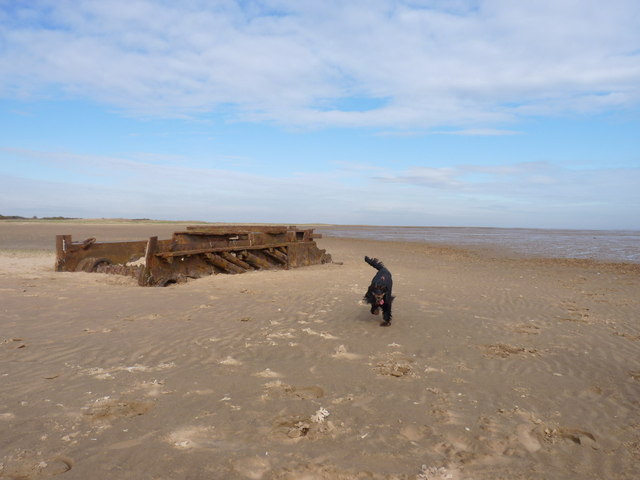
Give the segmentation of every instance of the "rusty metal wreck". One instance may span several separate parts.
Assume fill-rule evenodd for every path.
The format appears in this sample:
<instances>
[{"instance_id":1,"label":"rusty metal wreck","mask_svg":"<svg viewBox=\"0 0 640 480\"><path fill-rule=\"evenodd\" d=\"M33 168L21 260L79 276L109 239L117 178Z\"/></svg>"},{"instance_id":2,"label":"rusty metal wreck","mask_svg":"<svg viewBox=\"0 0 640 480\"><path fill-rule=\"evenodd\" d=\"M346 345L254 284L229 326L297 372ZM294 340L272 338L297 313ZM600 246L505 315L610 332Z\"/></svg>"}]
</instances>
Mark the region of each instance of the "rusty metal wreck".
<instances>
[{"instance_id":1,"label":"rusty metal wreck","mask_svg":"<svg viewBox=\"0 0 640 480\"><path fill-rule=\"evenodd\" d=\"M331 255L318 248L315 239L322 235L313 233L313 229L300 229L294 226L235 225L189 226L183 231L174 232L171 239L161 240L153 236L147 240L123 242L99 242L93 237L80 242L74 242L71 235L56 235L56 257L55 270L62 272L94 272L127 275L137 278L140 286L164 286L194 278L221 273L234 274L255 270L276 269L286 269L318 264L331 263Z\"/></svg>"}]
</instances>

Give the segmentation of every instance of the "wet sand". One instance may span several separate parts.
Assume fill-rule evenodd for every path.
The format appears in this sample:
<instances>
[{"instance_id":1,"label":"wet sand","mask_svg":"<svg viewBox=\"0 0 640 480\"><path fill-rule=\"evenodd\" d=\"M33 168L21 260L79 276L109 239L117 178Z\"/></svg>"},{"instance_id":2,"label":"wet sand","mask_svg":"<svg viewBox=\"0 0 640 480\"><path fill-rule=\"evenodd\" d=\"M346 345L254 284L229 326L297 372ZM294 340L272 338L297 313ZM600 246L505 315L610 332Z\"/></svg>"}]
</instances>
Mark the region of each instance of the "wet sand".
<instances>
[{"instance_id":1,"label":"wet sand","mask_svg":"<svg viewBox=\"0 0 640 480\"><path fill-rule=\"evenodd\" d=\"M430 479L634 479L640 477L640 289L638 266L575 261L503 258L452 248L422 244L331 238L317 240L338 263L289 270L212 276L164 288L139 288L131 278L98 274L53 272L55 234L71 233L78 239L94 236L101 240L134 240L156 235L167 239L175 225L54 225L0 223L0 478L21 479L271 479L275 480ZM362 260L364 254L382 259L394 275L394 317L392 326L385 329L360 301L375 271Z\"/></svg>"}]
</instances>

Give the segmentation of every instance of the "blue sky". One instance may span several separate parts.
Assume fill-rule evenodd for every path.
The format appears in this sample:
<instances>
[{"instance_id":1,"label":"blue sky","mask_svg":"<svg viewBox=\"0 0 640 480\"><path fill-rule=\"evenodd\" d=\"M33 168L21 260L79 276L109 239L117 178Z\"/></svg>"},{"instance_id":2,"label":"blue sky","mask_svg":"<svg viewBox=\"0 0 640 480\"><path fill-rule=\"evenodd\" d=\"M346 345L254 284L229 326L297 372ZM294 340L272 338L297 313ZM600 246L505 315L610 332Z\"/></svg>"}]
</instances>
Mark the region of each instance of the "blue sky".
<instances>
[{"instance_id":1,"label":"blue sky","mask_svg":"<svg viewBox=\"0 0 640 480\"><path fill-rule=\"evenodd\" d=\"M231 1L0 0L0 214L30 216L114 217L212 221L608 229L640 229L640 3L635 0L535 0L524 2L501 0L334 0L301 2L296 0Z\"/></svg>"}]
</instances>

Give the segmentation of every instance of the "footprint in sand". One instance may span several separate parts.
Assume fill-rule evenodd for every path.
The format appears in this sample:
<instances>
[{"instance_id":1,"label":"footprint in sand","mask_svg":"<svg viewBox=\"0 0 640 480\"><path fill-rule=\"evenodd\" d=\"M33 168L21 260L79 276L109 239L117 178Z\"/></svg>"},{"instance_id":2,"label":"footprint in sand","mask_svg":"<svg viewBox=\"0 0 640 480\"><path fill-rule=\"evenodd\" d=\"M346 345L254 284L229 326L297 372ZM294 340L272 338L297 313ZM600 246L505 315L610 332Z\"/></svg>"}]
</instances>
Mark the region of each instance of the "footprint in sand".
<instances>
[{"instance_id":1,"label":"footprint in sand","mask_svg":"<svg viewBox=\"0 0 640 480\"><path fill-rule=\"evenodd\" d=\"M542 448L541 444L534 434L534 430L531 424L520 424L516 429L516 435L517 439L522 446L530 453L534 453Z\"/></svg>"},{"instance_id":2,"label":"footprint in sand","mask_svg":"<svg viewBox=\"0 0 640 480\"><path fill-rule=\"evenodd\" d=\"M132 417L142 415L150 410L154 407L155 403L151 401L141 401L121 399L114 399L110 397L104 397L94 401L89 407L85 415L93 421L100 423L107 423L112 420L120 418Z\"/></svg>"},{"instance_id":3,"label":"footprint in sand","mask_svg":"<svg viewBox=\"0 0 640 480\"><path fill-rule=\"evenodd\" d=\"M275 396L278 397L283 397L296 398L304 400L312 399L316 399L324 397L324 390L318 386L294 386L283 383L280 381L276 381L265 384L265 386L268 390L267 394L263 396L264 399Z\"/></svg>"},{"instance_id":4,"label":"footprint in sand","mask_svg":"<svg viewBox=\"0 0 640 480\"><path fill-rule=\"evenodd\" d=\"M592 444L596 442L596 437L591 433L587 431L579 429L559 427L555 428L545 427L541 426L540 429L545 443L550 444L555 444L559 441L569 441L577 445Z\"/></svg>"},{"instance_id":5,"label":"footprint in sand","mask_svg":"<svg viewBox=\"0 0 640 480\"><path fill-rule=\"evenodd\" d=\"M614 335L622 337L632 341L640 341L640 335L631 334L631 333L615 331L613 334Z\"/></svg>"},{"instance_id":6,"label":"footprint in sand","mask_svg":"<svg viewBox=\"0 0 640 480\"><path fill-rule=\"evenodd\" d=\"M232 461L233 469L245 478L250 479L262 479L267 472L271 469L271 463L268 458L258 457L251 457Z\"/></svg>"},{"instance_id":7,"label":"footprint in sand","mask_svg":"<svg viewBox=\"0 0 640 480\"><path fill-rule=\"evenodd\" d=\"M405 425L400 431L400 437L413 442L416 442L423 439L427 435L431 433L431 429L427 426L421 425L412 425Z\"/></svg>"},{"instance_id":8,"label":"footprint in sand","mask_svg":"<svg viewBox=\"0 0 640 480\"><path fill-rule=\"evenodd\" d=\"M581 308L577 306L574 302L566 302L564 305L567 311L567 315L562 317L556 317L560 320L580 323L591 324L592 322L589 318L589 308Z\"/></svg>"},{"instance_id":9,"label":"footprint in sand","mask_svg":"<svg viewBox=\"0 0 640 480\"><path fill-rule=\"evenodd\" d=\"M54 477L65 473L72 469L74 463L70 458L61 456L48 459L40 456L40 452L33 452L21 449L14 454L6 456L0 464L0 478L28 480Z\"/></svg>"},{"instance_id":10,"label":"footprint in sand","mask_svg":"<svg viewBox=\"0 0 640 480\"><path fill-rule=\"evenodd\" d=\"M280 417L275 420L273 426L273 435L282 440L291 440L298 441L304 438L315 440L328 436L334 436L339 432L339 428L328 418L330 414L326 409L320 408L313 414L307 417L298 416Z\"/></svg>"},{"instance_id":11,"label":"footprint in sand","mask_svg":"<svg viewBox=\"0 0 640 480\"><path fill-rule=\"evenodd\" d=\"M413 366L414 360L405 356L399 352L394 352L389 354L386 359L377 363L374 368L379 375L389 376L398 378L403 377L410 377L415 376Z\"/></svg>"},{"instance_id":12,"label":"footprint in sand","mask_svg":"<svg viewBox=\"0 0 640 480\"><path fill-rule=\"evenodd\" d=\"M206 427L196 426L188 426L176 430L172 432L165 437L165 441L175 448L182 450L187 450L191 449L212 447L219 443L219 442L214 436L213 432L215 427L211 426Z\"/></svg>"},{"instance_id":13,"label":"footprint in sand","mask_svg":"<svg viewBox=\"0 0 640 480\"><path fill-rule=\"evenodd\" d=\"M479 347L485 350L484 357L502 358L506 358L512 355L535 355L538 353L536 349L532 348L518 347L505 344L494 344L490 345L484 345Z\"/></svg>"},{"instance_id":14,"label":"footprint in sand","mask_svg":"<svg viewBox=\"0 0 640 480\"><path fill-rule=\"evenodd\" d=\"M537 326L532 324L522 324L514 327L513 330L514 332L523 334L536 335L540 333L540 327Z\"/></svg>"},{"instance_id":15,"label":"footprint in sand","mask_svg":"<svg viewBox=\"0 0 640 480\"><path fill-rule=\"evenodd\" d=\"M138 315L132 315L122 318L123 321L134 322L134 321L155 320L160 319L162 315L153 313L154 314Z\"/></svg>"}]
</instances>

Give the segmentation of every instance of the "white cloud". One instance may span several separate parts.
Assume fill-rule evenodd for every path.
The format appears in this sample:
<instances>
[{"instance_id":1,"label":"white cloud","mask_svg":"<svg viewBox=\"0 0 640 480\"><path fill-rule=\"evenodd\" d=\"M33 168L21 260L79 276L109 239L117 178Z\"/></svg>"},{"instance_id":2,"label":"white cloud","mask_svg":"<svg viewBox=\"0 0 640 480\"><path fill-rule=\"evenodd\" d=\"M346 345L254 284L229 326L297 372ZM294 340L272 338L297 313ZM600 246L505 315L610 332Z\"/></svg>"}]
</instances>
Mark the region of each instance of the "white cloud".
<instances>
[{"instance_id":1,"label":"white cloud","mask_svg":"<svg viewBox=\"0 0 640 480\"><path fill-rule=\"evenodd\" d=\"M570 168L546 162L515 162L508 165L459 165L451 167L432 168L416 167L397 174L378 178L382 182L388 184L401 184L428 191L442 199L444 194L458 199L472 199L480 209L491 205L493 201L498 201L503 205L526 205L531 211L555 213L579 206L586 207L596 205L615 211L626 212L633 216L632 212L640 207L640 193L636 187L640 182L640 168L598 168L584 169ZM582 214L587 215L589 210L585 208Z\"/></svg>"},{"instance_id":2,"label":"white cloud","mask_svg":"<svg viewBox=\"0 0 640 480\"><path fill-rule=\"evenodd\" d=\"M43 0L4 7L0 37L0 96L49 95L50 89L112 105L138 115L196 115L206 112L221 112L229 118L276 122L296 126L369 126L400 129L450 127L469 132L496 132L495 127L525 115L589 112L636 106L640 97L640 37L635 20L640 14L640 4L634 0L613 0L609 2L540 0L529 2L498 0L444 2L399 0L304 2L281 0L237 2L229 0L213 2L193 0L188 2ZM365 111L340 110L341 100L352 96L385 100L378 107Z\"/></svg>"}]
</instances>

